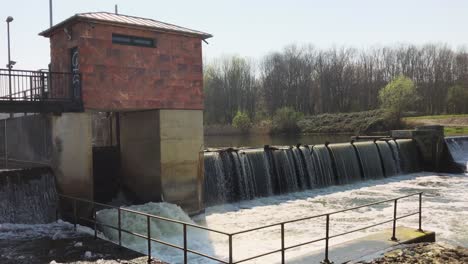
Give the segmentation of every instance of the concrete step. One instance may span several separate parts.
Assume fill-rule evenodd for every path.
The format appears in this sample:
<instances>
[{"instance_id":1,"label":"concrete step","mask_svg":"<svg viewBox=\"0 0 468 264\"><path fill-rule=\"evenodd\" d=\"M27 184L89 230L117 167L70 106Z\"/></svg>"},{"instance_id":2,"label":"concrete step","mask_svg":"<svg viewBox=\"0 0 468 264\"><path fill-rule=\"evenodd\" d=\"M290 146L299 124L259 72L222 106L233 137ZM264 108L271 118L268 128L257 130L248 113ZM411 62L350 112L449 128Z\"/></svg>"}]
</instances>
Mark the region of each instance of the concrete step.
<instances>
[{"instance_id":1,"label":"concrete step","mask_svg":"<svg viewBox=\"0 0 468 264\"><path fill-rule=\"evenodd\" d=\"M399 241L393 241L390 239L392 236L392 229L387 229L380 232L368 235L364 237L339 244L333 246L333 239L330 240L331 245L329 252L329 260L335 264L342 263L347 263L357 261L368 256L375 255L380 252L385 252L396 246L402 244L406 244L426 242L435 242L435 233L430 231L420 232L413 228L403 227L398 227L396 230L396 237ZM286 263L291 264L302 264L321 263L324 259L324 249L291 259L286 258Z\"/></svg>"}]
</instances>

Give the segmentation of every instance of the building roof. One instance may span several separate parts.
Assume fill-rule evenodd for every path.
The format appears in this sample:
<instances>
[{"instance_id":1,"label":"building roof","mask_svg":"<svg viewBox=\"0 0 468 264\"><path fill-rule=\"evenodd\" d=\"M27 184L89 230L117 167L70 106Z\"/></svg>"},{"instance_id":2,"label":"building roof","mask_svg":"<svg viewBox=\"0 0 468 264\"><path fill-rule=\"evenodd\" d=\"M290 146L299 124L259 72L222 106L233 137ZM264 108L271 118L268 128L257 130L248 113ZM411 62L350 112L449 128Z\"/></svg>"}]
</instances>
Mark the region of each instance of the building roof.
<instances>
[{"instance_id":1,"label":"building roof","mask_svg":"<svg viewBox=\"0 0 468 264\"><path fill-rule=\"evenodd\" d=\"M107 24L122 26L138 27L140 28L163 32L169 32L177 34L194 36L199 37L202 39L206 39L212 37L212 35L207 33L159 21L151 19L118 14L106 12L91 12L89 13L79 13L63 21L40 33L41 36L49 37L57 29L75 21L84 21Z\"/></svg>"}]
</instances>

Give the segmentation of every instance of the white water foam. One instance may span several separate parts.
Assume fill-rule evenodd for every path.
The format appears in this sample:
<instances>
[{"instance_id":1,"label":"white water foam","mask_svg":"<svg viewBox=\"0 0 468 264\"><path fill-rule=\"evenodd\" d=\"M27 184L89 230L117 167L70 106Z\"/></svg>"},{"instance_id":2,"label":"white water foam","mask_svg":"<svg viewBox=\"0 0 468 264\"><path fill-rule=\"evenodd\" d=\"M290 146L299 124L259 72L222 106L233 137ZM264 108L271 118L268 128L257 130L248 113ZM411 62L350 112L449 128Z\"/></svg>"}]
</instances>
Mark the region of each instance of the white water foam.
<instances>
[{"instance_id":1,"label":"white water foam","mask_svg":"<svg viewBox=\"0 0 468 264\"><path fill-rule=\"evenodd\" d=\"M423 203L423 229L437 232L437 240L455 245L468 246L468 228L466 220L468 216L468 178L464 175L437 175L426 173L419 173L378 180L373 180L349 185L332 187L257 199L207 208L206 214L195 217L195 222L214 229L229 232L233 232L308 216L330 212L374 202L393 198L416 192L424 192ZM393 219L393 202L383 204L331 216L331 235L337 234L383 221ZM239 260L280 248L280 226L240 235L234 236L233 243L234 261ZM188 228L189 248L213 256L226 260L228 256L228 237L221 235ZM285 236L286 246L324 237L325 218L309 220L285 225L286 234ZM155 203L133 208L134 209L185 221L192 221L175 205ZM182 227L163 226L159 223L152 223L152 237L182 246ZM152 251L154 256L171 264L182 263L182 251L168 249L164 246L157 246L153 243ZM418 196L410 197L398 202L398 216L418 211ZM392 226L389 224L331 239L331 246ZM287 251L287 260L316 250L323 250L324 241ZM146 234L146 219L139 220L129 217L124 219L125 227ZM124 245L146 254L147 246L145 240L125 238ZM417 228L418 220L417 215L398 221L398 225ZM247 263L276 263L279 259L279 253L252 261ZM189 263L212 263L208 260L189 254ZM109 210L109 215L101 219L106 222L116 221ZM116 240L111 231L111 237Z\"/></svg>"},{"instance_id":2,"label":"white water foam","mask_svg":"<svg viewBox=\"0 0 468 264\"><path fill-rule=\"evenodd\" d=\"M447 137L446 139L447 145L453 158L455 162L463 166L466 166L464 171L468 172L468 136L461 136L459 137Z\"/></svg>"}]
</instances>

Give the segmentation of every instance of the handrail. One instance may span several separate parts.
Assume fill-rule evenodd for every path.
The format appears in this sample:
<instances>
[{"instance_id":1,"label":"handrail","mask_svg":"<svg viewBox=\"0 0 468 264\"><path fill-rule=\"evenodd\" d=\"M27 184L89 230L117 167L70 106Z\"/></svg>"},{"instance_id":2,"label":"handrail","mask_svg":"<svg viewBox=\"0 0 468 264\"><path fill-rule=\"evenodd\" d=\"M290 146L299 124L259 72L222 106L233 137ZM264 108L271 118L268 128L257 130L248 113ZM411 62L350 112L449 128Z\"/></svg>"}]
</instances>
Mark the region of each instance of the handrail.
<instances>
[{"instance_id":1,"label":"handrail","mask_svg":"<svg viewBox=\"0 0 468 264\"><path fill-rule=\"evenodd\" d=\"M32 102L36 103L44 101L77 102L81 99L81 73L42 71L0 69L0 102Z\"/></svg>"},{"instance_id":2,"label":"handrail","mask_svg":"<svg viewBox=\"0 0 468 264\"><path fill-rule=\"evenodd\" d=\"M136 236L148 240L148 263L152 262L151 249L151 242L162 244L177 249L182 250L184 254L184 264L188 263L188 259L187 254L190 253L226 264L235 264L244 262L276 253L281 253L281 263L285 264L285 251L291 249L317 242L325 241L325 258L322 263L332 263L329 259L329 240L334 238L392 222L393 223L391 240L396 241L396 230L397 220L416 215L419 215L419 222L418 231L423 232L422 227L422 198L423 192L419 192L394 198L336 211L276 223L230 233L194 224L141 212L126 208L109 205L80 198L59 194L59 197L68 199L73 202L73 216L75 230L79 219L80 220L94 224L95 239L97 236L97 225L110 228L119 231L118 245L122 246L122 232ZM392 219L370 225L334 235L330 235L330 216L358 209L389 202L394 202ZM234 236L276 226L281 226L281 248L266 252L240 260L234 261L233 254L233 240ZM191 227L228 236L229 242L229 248L228 261L187 248L187 227ZM312 240L293 245L285 246L285 225L296 222L318 218L325 217L326 221L325 237ZM181 246L151 237L150 226L151 219L156 219L182 225L183 229L183 246ZM123 229L121 222L121 212L126 212L138 215L145 216L147 220L147 233L146 235ZM98 222L96 216L96 206L118 210L118 227ZM408 197L419 196L419 211L399 216L397 216L397 201ZM77 210L78 202L85 203L93 206L93 219L78 217Z\"/></svg>"}]
</instances>

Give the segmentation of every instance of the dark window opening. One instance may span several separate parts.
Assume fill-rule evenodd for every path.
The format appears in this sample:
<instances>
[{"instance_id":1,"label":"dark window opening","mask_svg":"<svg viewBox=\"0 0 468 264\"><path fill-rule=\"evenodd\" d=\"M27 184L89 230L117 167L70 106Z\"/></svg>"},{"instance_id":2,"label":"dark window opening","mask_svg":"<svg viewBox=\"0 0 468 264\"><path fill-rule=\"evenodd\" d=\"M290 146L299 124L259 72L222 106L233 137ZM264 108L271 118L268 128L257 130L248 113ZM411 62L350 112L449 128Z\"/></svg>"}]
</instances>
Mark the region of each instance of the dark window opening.
<instances>
[{"instance_id":1,"label":"dark window opening","mask_svg":"<svg viewBox=\"0 0 468 264\"><path fill-rule=\"evenodd\" d=\"M136 46L149 47L153 47L157 46L154 44L156 44L154 39L141 37L122 35L116 34L112 34L112 42L116 44L131 45Z\"/></svg>"}]
</instances>

